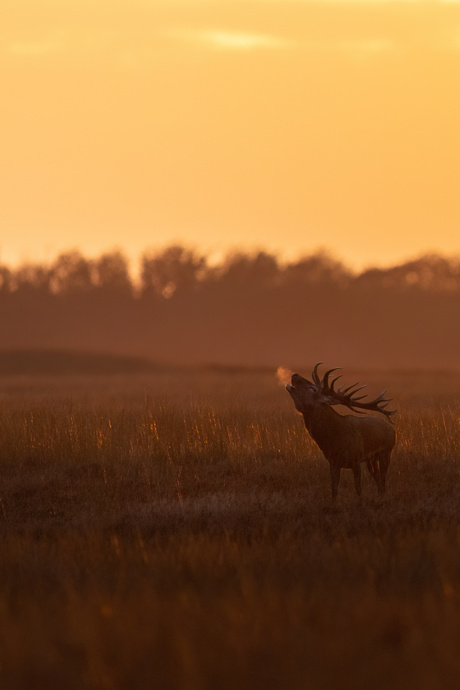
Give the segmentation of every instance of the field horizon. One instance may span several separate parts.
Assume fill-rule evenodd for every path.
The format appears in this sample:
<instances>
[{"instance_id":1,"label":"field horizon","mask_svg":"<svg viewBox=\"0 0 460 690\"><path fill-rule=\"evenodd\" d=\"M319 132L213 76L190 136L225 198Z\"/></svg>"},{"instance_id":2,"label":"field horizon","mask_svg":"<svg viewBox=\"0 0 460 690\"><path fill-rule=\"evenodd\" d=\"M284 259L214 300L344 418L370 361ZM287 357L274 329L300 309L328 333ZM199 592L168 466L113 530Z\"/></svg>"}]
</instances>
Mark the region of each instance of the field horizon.
<instances>
[{"instance_id":1,"label":"field horizon","mask_svg":"<svg viewBox=\"0 0 460 690\"><path fill-rule=\"evenodd\" d=\"M186 364L179 362L160 360L134 354L122 354L108 350L90 350L82 348L37 347L0 348L0 376L49 376L94 375L98 376L125 375L136 375L162 373L195 372L223 374L250 374L251 372L263 375L275 374L278 369L284 368L294 371L304 372L307 377L315 362L301 363L274 363L255 366L249 363L234 364L217 360ZM377 373L395 375L400 377L435 376L449 377L459 374L460 370L455 367L443 367L430 365L414 367L407 366L397 367L391 365L378 367L360 366L356 364L345 368L348 375L369 373L372 377Z\"/></svg>"}]
</instances>

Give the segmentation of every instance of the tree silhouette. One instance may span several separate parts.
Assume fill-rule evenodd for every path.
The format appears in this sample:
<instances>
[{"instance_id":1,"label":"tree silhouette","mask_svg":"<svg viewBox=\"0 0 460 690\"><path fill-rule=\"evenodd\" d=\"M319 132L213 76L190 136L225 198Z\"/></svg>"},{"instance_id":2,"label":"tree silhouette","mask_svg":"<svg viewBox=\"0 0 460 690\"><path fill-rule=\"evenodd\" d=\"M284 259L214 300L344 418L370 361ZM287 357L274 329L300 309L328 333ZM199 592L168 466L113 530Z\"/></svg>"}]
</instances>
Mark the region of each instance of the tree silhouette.
<instances>
[{"instance_id":1,"label":"tree silhouette","mask_svg":"<svg viewBox=\"0 0 460 690\"><path fill-rule=\"evenodd\" d=\"M195 251L186 249L179 245L173 245L158 253L144 253L141 259L141 293L146 294L153 294L169 299L178 291L191 290L195 288L206 271L207 262L205 257L198 255Z\"/></svg>"},{"instance_id":2,"label":"tree silhouette","mask_svg":"<svg viewBox=\"0 0 460 690\"><path fill-rule=\"evenodd\" d=\"M133 288L126 257L119 251L104 254L94 262L94 281L99 288L116 293L131 293Z\"/></svg>"},{"instance_id":3,"label":"tree silhouette","mask_svg":"<svg viewBox=\"0 0 460 690\"><path fill-rule=\"evenodd\" d=\"M77 250L72 250L59 255L50 270L50 279L51 287L54 293L71 293L88 292L93 288L94 284L93 277L94 267L94 262L86 258Z\"/></svg>"},{"instance_id":4,"label":"tree silhouette","mask_svg":"<svg viewBox=\"0 0 460 690\"><path fill-rule=\"evenodd\" d=\"M289 262L281 262L275 255L262 251L252 254L232 253L210 267L206 256L177 244L157 252L146 252L141 256L139 286L134 283L126 257L118 250L90 259L77 250L61 253L50 265L27 263L18 267L0 266L0 349L37 348L68 349L144 356L154 360L195 364L207 362L258 365L295 364L320 358L346 366L460 367L460 260L430 254L389 268L375 268L356 273L323 251Z\"/></svg>"}]
</instances>

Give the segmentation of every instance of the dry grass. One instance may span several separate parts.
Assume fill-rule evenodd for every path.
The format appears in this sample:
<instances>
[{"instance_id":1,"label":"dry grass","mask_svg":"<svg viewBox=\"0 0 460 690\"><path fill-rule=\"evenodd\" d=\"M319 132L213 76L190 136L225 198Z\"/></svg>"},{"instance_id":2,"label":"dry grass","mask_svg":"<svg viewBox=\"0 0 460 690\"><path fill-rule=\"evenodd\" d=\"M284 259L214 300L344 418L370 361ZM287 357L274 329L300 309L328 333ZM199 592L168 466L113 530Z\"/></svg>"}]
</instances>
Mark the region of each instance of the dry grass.
<instances>
[{"instance_id":1,"label":"dry grass","mask_svg":"<svg viewBox=\"0 0 460 690\"><path fill-rule=\"evenodd\" d=\"M460 671L460 376L369 375L365 378L388 385L400 408L397 424L398 440L388 475L388 494L380 501L368 476L363 476L363 507L356 505L351 477L343 471L337 506L330 505L328 464L308 438L288 397L276 384L274 376L260 374L200 376L185 372L146 379L4 380L0 402L0 687L4 690L63 688L224 690L360 688L456 688Z\"/></svg>"}]
</instances>

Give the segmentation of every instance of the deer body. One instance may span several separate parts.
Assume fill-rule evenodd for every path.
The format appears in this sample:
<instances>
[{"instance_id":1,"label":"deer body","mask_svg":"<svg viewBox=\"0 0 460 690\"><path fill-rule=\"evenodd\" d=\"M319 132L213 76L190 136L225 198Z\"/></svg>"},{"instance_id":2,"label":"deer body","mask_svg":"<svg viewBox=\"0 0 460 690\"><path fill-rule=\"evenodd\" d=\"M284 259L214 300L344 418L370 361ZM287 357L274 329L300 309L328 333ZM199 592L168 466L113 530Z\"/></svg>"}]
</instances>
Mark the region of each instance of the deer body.
<instances>
[{"instance_id":1,"label":"deer body","mask_svg":"<svg viewBox=\"0 0 460 690\"><path fill-rule=\"evenodd\" d=\"M332 404L343 404L353 408L375 409L389 416L394 413L383 410L388 401L382 396L369 403L359 403L354 395L357 391L348 394L333 390L333 383L329 386L327 378L330 372L326 374L323 381L319 381L316 373L317 365L314 371L315 384L296 374L292 375L291 384L286 385L298 411L303 415L306 429L317 444L330 464L332 497L336 498L341 468L353 470L356 493L361 497L361 463L366 462L369 472L376 482L379 493L385 492L385 478L395 440L395 432L393 426L382 419L374 417L358 417L350 415L341 415L331 408Z\"/></svg>"}]
</instances>

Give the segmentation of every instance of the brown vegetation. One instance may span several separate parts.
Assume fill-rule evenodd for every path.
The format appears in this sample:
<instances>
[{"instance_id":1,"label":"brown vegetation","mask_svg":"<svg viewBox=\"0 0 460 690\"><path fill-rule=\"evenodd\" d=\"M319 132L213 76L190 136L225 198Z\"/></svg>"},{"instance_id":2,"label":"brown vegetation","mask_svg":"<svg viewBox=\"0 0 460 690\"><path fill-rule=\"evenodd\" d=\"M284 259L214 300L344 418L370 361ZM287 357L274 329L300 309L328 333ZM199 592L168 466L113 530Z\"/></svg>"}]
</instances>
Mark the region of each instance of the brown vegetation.
<instances>
[{"instance_id":1,"label":"brown vegetation","mask_svg":"<svg viewBox=\"0 0 460 690\"><path fill-rule=\"evenodd\" d=\"M233 365L272 366L281 362L299 366L320 354L326 361L339 361L344 366L423 368L460 368L460 321L457 316L460 296L460 261L430 255L392 268L354 273L326 255L318 254L285 264L264 251L254 255L239 254L227 257L218 266L210 265L206 257L180 247L169 247L163 251L142 256L138 281L132 278L125 256L116 252L91 260L74 251L62 255L49 265L24 265L15 270L0 266L0 302L1 324L0 351L27 348L67 349L141 356L159 362L190 364L224 363ZM286 339L286 329L295 325L295 338Z\"/></svg>"},{"instance_id":2,"label":"brown vegetation","mask_svg":"<svg viewBox=\"0 0 460 690\"><path fill-rule=\"evenodd\" d=\"M232 690L236 688L260 689L393 688L455 688L458 682L460 633L460 424L459 376L366 375L372 393L387 384L398 404L398 440L388 475L388 493L381 498L366 490L362 508L355 505L351 473L345 473L338 503L333 508L322 490L328 474L327 462L307 435L286 394L275 384L274 376L179 373L128 378L4 379L0 388L0 687L10 690L61 688Z\"/></svg>"}]
</instances>

